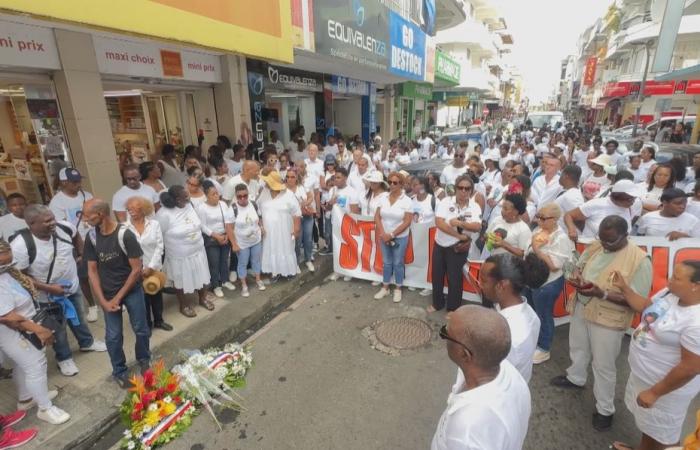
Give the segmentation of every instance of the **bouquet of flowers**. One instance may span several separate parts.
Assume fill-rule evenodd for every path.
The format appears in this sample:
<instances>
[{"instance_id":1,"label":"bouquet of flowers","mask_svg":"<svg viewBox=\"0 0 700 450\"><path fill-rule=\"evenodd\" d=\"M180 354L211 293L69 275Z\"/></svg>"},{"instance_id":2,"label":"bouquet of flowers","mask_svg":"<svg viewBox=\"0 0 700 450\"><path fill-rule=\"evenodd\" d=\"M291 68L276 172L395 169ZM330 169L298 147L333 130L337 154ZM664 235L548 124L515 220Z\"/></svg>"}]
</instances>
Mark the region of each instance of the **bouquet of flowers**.
<instances>
[{"instance_id":1,"label":"bouquet of flowers","mask_svg":"<svg viewBox=\"0 0 700 450\"><path fill-rule=\"evenodd\" d=\"M130 379L132 386L120 408L122 420L127 429L120 443L121 448L132 450L145 450L162 445L181 435L191 425L191 419L194 409L192 402L184 398L179 377L166 369L164 361L160 360L140 376L135 376Z\"/></svg>"}]
</instances>

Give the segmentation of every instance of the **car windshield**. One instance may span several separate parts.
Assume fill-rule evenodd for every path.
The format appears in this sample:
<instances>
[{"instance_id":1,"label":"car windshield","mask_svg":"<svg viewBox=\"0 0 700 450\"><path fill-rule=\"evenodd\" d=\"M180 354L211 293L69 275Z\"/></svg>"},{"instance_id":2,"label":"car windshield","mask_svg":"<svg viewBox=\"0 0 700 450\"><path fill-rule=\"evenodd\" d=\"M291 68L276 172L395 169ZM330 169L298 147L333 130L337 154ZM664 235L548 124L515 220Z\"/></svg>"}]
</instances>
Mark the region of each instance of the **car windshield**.
<instances>
[{"instance_id":1,"label":"car windshield","mask_svg":"<svg viewBox=\"0 0 700 450\"><path fill-rule=\"evenodd\" d=\"M532 113L528 115L528 120L530 120L534 128L541 128L545 125L555 126L557 122L563 122L563 113L550 113L544 114Z\"/></svg>"}]
</instances>

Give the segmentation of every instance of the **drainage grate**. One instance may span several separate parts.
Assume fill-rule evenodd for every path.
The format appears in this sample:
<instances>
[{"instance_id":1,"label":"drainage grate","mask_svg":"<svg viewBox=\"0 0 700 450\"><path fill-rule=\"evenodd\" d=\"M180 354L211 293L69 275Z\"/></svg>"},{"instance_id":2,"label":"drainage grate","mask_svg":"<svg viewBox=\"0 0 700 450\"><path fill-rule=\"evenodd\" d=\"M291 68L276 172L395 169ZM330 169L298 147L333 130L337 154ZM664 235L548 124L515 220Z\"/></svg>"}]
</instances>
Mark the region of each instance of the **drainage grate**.
<instances>
[{"instance_id":1,"label":"drainage grate","mask_svg":"<svg viewBox=\"0 0 700 450\"><path fill-rule=\"evenodd\" d=\"M375 326L375 334L377 341L385 346L398 350L403 350L416 348L427 344L431 338L431 327L425 322L418 319L407 317L396 317L379 322Z\"/></svg>"}]
</instances>

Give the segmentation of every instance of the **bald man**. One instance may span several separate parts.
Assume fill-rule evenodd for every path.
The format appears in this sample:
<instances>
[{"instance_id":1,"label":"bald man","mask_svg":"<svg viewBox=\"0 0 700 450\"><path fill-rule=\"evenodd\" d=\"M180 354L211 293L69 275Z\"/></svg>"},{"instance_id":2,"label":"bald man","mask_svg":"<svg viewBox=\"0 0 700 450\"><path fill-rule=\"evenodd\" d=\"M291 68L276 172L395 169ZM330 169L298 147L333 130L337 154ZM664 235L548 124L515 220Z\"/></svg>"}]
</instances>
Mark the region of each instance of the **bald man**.
<instances>
[{"instance_id":1,"label":"bald man","mask_svg":"<svg viewBox=\"0 0 700 450\"><path fill-rule=\"evenodd\" d=\"M531 407L530 393L527 384L520 374L506 359L511 347L510 329L504 317L493 310L469 304L458 309L448 316L448 323L440 331L440 337L446 341L448 357L459 367L457 379L447 400L447 407L441 417L431 445L431 450L455 450L466 449L493 450L518 450L522 448L527 431Z\"/></svg>"},{"instance_id":2,"label":"bald man","mask_svg":"<svg viewBox=\"0 0 700 450\"><path fill-rule=\"evenodd\" d=\"M259 180L260 169L260 165L257 161L247 160L243 162L243 164L241 173L227 180L222 187L222 196L225 201L230 204L235 197L235 187L240 184L243 184L247 186L251 200L256 200L261 188Z\"/></svg>"}]
</instances>

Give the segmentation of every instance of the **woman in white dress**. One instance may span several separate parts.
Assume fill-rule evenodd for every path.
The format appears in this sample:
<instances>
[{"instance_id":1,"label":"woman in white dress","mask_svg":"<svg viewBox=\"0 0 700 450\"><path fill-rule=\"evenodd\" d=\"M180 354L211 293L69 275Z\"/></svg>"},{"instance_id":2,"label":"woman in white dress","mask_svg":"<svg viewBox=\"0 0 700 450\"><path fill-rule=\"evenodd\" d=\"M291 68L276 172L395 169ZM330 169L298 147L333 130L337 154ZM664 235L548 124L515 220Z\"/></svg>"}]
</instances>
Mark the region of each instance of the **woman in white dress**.
<instances>
[{"instance_id":1,"label":"woman in white dress","mask_svg":"<svg viewBox=\"0 0 700 450\"><path fill-rule=\"evenodd\" d=\"M307 175L305 163L301 161L293 168L288 170L286 174L286 185L288 190L293 193L295 197L298 201L302 212L301 227L301 238L296 240L295 248L298 262L304 261L309 271L314 272L315 268L313 264L313 232L314 220L316 212L315 194L317 193L318 179L314 185L312 175ZM312 179L309 190L302 184L306 184L308 179Z\"/></svg>"},{"instance_id":2,"label":"woman in white dress","mask_svg":"<svg viewBox=\"0 0 700 450\"><path fill-rule=\"evenodd\" d=\"M388 195L387 190L387 184L384 180L382 173L378 171L374 171L365 175L363 179L369 183L369 188L366 194L360 198L360 204L361 214L367 216L374 216L379 203L384 196Z\"/></svg>"},{"instance_id":3,"label":"woman in white dress","mask_svg":"<svg viewBox=\"0 0 700 450\"><path fill-rule=\"evenodd\" d=\"M213 310L214 306L208 297L206 288L210 281L210 274L202 234L200 219L191 204L188 192L184 187L176 185L161 193L160 199L162 207L155 216L160 224L163 233L165 254L164 269L169 279L175 287L181 313L187 317L195 317L196 313L186 299L185 294L197 292L200 305L208 310Z\"/></svg>"},{"instance_id":4,"label":"woman in white dress","mask_svg":"<svg viewBox=\"0 0 700 450\"><path fill-rule=\"evenodd\" d=\"M271 273L274 282L281 276L289 277L300 273L295 252L295 241L300 238L301 228L301 208L299 202L291 191L287 190L278 172L274 171L260 178L266 183L267 189L263 190L258 200L265 232L262 248L262 272Z\"/></svg>"}]
</instances>

